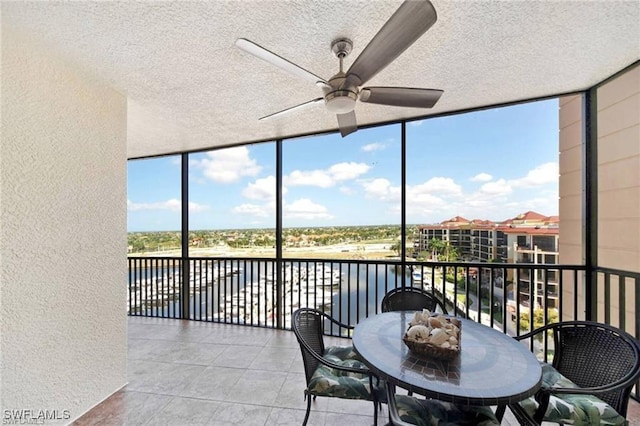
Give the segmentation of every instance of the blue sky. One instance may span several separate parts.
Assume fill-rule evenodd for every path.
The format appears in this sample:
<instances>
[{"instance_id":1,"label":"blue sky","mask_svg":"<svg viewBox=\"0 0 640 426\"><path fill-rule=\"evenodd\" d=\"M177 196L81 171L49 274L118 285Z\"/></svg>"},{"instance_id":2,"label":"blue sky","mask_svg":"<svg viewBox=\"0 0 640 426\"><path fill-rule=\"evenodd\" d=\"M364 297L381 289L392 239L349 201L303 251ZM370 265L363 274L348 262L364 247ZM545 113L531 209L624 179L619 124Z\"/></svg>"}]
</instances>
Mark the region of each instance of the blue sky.
<instances>
[{"instance_id":1,"label":"blue sky","mask_svg":"<svg viewBox=\"0 0 640 426\"><path fill-rule=\"evenodd\" d=\"M548 215L558 215L558 100L550 100L408 123L407 131L407 224L437 223L457 215L472 219L503 220L529 210ZM283 144L284 204L283 227L400 224L401 164L400 142L401 125L395 124L371 129L362 129L344 138L336 134L287 140ZM263 143L190 155L190 229L271 228L275 227L275 143ZM128 231L178 230L180 226L180 156L128 161Z\"/></svg>"}]
</instances>

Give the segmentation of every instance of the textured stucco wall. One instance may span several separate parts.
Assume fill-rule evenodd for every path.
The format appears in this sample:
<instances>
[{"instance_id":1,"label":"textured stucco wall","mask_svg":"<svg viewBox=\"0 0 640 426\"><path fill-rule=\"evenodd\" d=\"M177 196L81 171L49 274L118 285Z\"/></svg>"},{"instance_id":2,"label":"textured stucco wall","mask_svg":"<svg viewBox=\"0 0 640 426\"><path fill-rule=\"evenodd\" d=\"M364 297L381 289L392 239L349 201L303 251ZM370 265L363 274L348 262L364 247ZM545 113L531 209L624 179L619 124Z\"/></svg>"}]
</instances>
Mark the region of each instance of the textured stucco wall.
<instances>
[{"instance_id":1,"label":"textured stucco wall","mask_svg":"<svg viewBox=\"0 0 640 426\"><path fill-rule=\"evenodd\" d=\"M581 94L559 98L559 195L559 214L561 222L559 234L559 264L584 264L583 217L583 136L582 132L583 122L583 99ZM573 320L574 304L574 291L572 286L565 286L561 296L563 301L565 320ZM582 276L578 276L579 283L578 290L578 312L584 312ZM572 271L564 271L564 278L567 282L571 282L575 279Z\"/></svg>"},{"instance_id":2,"label":"textured stucco wall","mask_svg":"<svg viewBox=\"0 0 640 426\"><path fill-rule=\"evenodd\" d=\"M0 147L0 290L1 294L0 319L0 405L1 409L69 410L71 421L124 385L126 381L126 291L126 98L50 53L47 49L2 26L2 137ZM63 420L49 424L70 422Z\"/></svg>"},{"instance_id":3,"label":"textured stucco wall","mask_svg":"<svg viewBox=\"0 0 640 426\"><path fill-rule=\"evenodd\" d=\"M597 89L598 113L598 185L599 197L598 202L599 220L598 224L599 264L602 266L640 272L640 66L637 66Z\"/></svg>"},{"instance_id":4,"label":"textured stucco wall","mask_svg":"<svg viewBox=\"0 0 640 426\"><path fill-rule=\"evenodd\" d=\"M640 272L640 66L636 66L599 88L597 92L598 128L598 261L600 266ZM612 306L611 312L612 324L620 326L619 318L622 312L625 319L625 330L635 335L636 308L634 302L636 298L634 281L628 279L623 288L616 278L611 285L611 300L620 300L619 292L625 292L625 306ZM604 320L604 286L602 280L599 289L599 320Z\"/></svg>"},{"instance_id":5,"label":"textured stucco wall","mask_svg":"<svg viewBox=\"0 0 640 426\"><path fill-rule=\"evenodd\" d=\"M640 66L635 66L597 89L598 133L598 266L640 272ZM568 96L560 100L560 264L584 263L583 221L582 216L583 188L582 177L583 171L582 96ZM625 306L618 306L620 283L616 277L610 282L610 322L619 327L620 312L624 312L627 331L635 335L635 291L633 282L628 279L625 288ZM597 320L605 321L604 281L601 275L597 290ZM563 294L565 312L573 312L573 288L566 287ZM582 300L583 287L579 286L578 300ZM584 307L581 302L578 311L583 313ZM571 280L573 276L567 273L566 279Z\"/></svg>"}]
</instances>

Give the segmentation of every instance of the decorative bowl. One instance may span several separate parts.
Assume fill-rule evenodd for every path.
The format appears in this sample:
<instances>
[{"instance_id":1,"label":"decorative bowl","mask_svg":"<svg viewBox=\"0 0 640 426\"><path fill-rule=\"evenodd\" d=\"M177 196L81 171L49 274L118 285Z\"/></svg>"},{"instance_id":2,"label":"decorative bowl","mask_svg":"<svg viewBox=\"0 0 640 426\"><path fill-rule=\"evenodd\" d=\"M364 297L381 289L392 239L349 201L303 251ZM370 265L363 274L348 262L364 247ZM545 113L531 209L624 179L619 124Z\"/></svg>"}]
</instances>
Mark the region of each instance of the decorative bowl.
<instances>
[{"instance_id":1,"label":"decorative bowl","mask_svg":"<svg viewBox=\"0 0 640 426\"><path fill-rule=\"evenodd\" d=\"M403 341L411 351L415 354L432 358L447 360L453 359L460 353L461 341L461 323L457 318L439 314L432 314L427 310L416 313L403 337Z\"/></svg>"}]
</instances>

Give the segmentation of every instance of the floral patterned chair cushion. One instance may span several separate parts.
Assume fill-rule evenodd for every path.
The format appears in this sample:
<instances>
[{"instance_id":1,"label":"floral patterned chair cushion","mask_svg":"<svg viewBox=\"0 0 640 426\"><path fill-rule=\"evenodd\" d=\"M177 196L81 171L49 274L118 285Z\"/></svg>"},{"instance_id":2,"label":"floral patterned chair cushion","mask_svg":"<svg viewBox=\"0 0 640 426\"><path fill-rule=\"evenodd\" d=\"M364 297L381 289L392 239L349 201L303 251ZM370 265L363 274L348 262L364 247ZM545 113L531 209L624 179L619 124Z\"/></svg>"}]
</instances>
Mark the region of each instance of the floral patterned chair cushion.
<instances>
[{"instance_id":1,"label":"floral patterned chair cushion","mask_svg":"<svg viewBox=\"0 0 640 426\"><path fill-rule=\"evenodd\" d=\"M403 395L395 395L396 409L401 420L407 423L420 426L430 426L434 425L443 426L463 426L467 425L490 426L498 426L500 424L490 407L461 407L451 403L432 399L419 399L414 397Z\"/></svg>"},{"instance_id":2,"label":"floral patterned chair cushion","mask_svg":"<svg viewBox=\"0 0 640 426\"><path fill-rule=\"evenodd\" d=\"M357 353L352 346L330 346L326 347L323 355L325 356L330 355L335 356L342 360L355 359L361 361Z\"/></svg>"},{"instance_id":3,"label":"floral patterned chair cushion","mask_svg":"<svg viewBox=\"0 0 640 426\"><path fill-rule=\"evenodd\" d=\"M332 368L326 365L320 364L312 376L308 390L311 395L336 397L348 399L359 399L372 400L372 395L371 384L368 376L363 374L349 372ZM344 366L360 368L367 368L361 361L357 359L357 355L351 346L342 347L340 346L332 346L326 348L322 357L332 363Z\"/></svg>"},{"instance_id":4,"label":"floral patterned chair cushion","mask_svg":"<svg viewBox=\"0 0 640 426\"><path fill-rule=\"evenodd\" d=\"M611 406L593 395L571 394L559 394L550 396L548 408L544 416L544 421L575 425L626 425L627 423L624 417L620 416ZM542 388L548 388L557 387L578 388L578 386L562 375L551 364L541 362L543 375L542 380ZM535 398L531 397L519 403L532 418L538 406Z\"/></svg>"}]
</instances>

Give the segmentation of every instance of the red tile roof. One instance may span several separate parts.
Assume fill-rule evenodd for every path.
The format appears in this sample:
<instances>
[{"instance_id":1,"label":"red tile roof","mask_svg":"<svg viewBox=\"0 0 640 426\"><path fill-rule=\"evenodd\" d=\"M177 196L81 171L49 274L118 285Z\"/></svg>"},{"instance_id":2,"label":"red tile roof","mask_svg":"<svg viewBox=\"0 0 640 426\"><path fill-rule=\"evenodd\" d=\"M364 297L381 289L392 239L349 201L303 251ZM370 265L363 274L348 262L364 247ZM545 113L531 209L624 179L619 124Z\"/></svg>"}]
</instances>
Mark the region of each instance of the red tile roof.
<instances>
[{"instance_id":1,"label":"red tile roof","mask_svg":"<svg viewBox=\"0 0 640 426\"><path fill-rule=\"evenodd\" d=\"M471 221L460 216L456 216L450 219L437 224L419 226L418 229L453 229L462 227L469 228L494 228L509 233L542 234L558 234L559 216L545 216L533 211L528 211L513 218L507 219L501 222L494 222L489 220L475 219Z\"/></svg>"}]
</instances>

